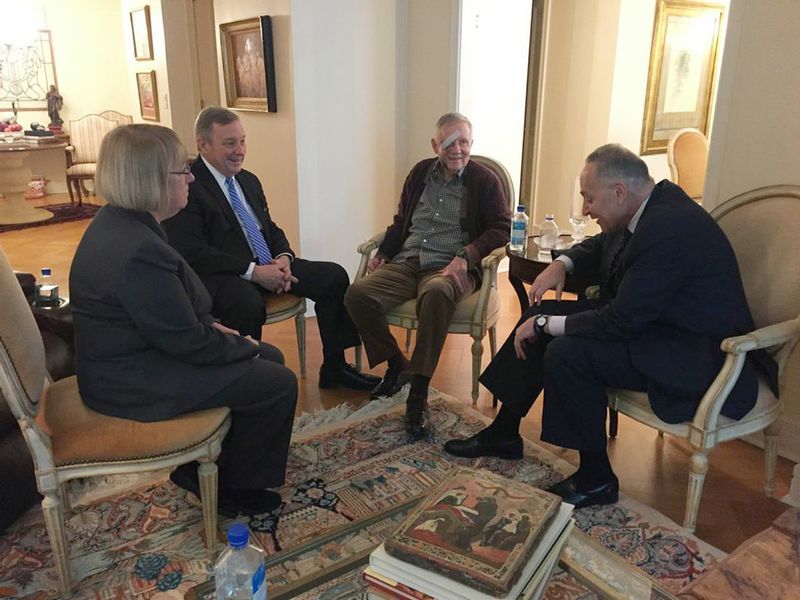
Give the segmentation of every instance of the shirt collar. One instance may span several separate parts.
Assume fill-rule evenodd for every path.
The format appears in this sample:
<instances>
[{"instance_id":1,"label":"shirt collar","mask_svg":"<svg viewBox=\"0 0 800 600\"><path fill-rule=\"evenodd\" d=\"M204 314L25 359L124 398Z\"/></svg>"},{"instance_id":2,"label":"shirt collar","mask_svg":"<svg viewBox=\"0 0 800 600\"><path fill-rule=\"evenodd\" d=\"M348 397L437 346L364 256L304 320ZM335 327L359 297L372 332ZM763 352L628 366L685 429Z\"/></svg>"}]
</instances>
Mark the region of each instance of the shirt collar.
<instances>
[{"instance_id":1,"label":"shirt collar","mask_svg":"<svg viewBox=\"0 0 800 600\"><path fill-rule=\"evenodd\" d=\"M212 165L200 154L199 156L221 188L224 190L226 189L226 179L228 178L219 171ZM235 180L235 175L231 178Z\"/></svg>"},{"instance_id":2,"label":"shirt collar","mask_svg":"<svg viewBox=\"0 0 800 600\"><path fill-rule=\"evenodd\" d=\"M642 203L636 212L631 219L627 227L631 234L634 233L643 212L650 198L650 193Z\"/></svg>"}]
</instances>

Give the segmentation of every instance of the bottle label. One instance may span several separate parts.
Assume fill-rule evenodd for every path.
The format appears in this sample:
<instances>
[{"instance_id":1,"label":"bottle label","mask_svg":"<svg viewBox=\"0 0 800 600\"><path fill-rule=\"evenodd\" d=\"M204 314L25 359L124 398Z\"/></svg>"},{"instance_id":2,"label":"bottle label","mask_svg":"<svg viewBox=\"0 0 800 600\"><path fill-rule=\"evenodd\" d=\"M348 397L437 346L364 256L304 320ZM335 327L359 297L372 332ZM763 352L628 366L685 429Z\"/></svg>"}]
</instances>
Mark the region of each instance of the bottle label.
<instances>
[{"instance_id":1,"label":"bottle label","mask_svg":"<svg viewBox=\"0 0 800 600\"><path fill-rule=\"evenodd\" d=\"M265 565L262 563L252 577L253 600L267 600L266 572Z\"/></svg>"},{"instance_id":2,"label":"bottle label","mask_svg":"<svg viewBox=\"0 0 800 600\"><path fill-rule=\"evenodd\" d=\"M512 224L512 229L518 232L524 232L525 230L525 225L524 221L519 220L521 221L514 221Z\"/></svg>"}]
</instances>

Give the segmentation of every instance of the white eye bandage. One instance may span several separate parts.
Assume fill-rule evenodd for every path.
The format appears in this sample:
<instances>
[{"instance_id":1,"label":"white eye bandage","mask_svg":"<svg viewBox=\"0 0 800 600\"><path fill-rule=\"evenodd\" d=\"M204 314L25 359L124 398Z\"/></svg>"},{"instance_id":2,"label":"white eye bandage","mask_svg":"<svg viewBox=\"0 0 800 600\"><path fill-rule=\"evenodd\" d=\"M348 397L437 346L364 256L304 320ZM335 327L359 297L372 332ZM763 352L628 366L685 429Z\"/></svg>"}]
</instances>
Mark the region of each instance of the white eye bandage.
<instances>
[{"instance_id":1,"label":"white eye bandage","mask_svg":"<svg viewBox=\"0 0 800 600\"><path fill-rule=\"evenodd\" d=\"M442 141L441 146L442 149L446 149L450 146L457 140L461 137L461 131L455 131Z\"/></svg>"}]
</instances>

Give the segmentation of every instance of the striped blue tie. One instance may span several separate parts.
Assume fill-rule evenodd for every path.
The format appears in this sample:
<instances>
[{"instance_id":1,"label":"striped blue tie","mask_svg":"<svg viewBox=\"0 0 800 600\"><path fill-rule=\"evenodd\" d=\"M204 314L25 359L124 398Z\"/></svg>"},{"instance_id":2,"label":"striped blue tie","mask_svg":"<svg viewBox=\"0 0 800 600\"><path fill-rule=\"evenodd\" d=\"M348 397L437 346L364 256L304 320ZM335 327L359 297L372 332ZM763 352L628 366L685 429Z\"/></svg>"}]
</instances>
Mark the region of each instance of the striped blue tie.
<instances>
[{"instance_id":1,"label":"striped blue tie","mask_svg":"<svg viewBox=\"0 0 800 600\"><path fill-rule=\"evenodd\" d=\"M232 205L240 221L243 225L250 243L256 254L259 264L264 265L269 264L272 259L272 255L263 235L254 218L247 210L237 192L232 178L228 177L225 180L226 185Z\"/></svg>"}]
</instances>

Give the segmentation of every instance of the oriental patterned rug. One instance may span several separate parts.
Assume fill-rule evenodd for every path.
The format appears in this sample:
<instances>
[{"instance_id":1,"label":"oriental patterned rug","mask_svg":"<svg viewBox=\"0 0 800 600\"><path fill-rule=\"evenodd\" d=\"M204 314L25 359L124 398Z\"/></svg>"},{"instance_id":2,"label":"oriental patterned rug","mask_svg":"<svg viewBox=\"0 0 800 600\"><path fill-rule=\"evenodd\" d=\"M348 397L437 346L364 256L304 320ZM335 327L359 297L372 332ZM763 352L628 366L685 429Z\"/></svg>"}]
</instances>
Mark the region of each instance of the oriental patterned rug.
<instances>
[{"instance_id":1,"label":"oriental patterned rug","mask_svg":"<svg viewBox=\"0 0 800 600\"><path fill-rule=\"evenodd\" d=\"M30 228L63 223L67 222L87 219L91 219L102 206L84 202L81 205L69 203L43 205L40 207L53 213L53 217L49 219L30 223L14 224L4 224L0 225L0 233Z\"/></svg>"},{"instance_id":2,"label":"oriental patterned rug","mask_svg":"<svg viewBox=\"0 0 800 600\"><path fill-rule=\"evenodd\" d=\"M285 504L274 513L245 520L268 555L268 587L271 600L283 598L322 599L366 598L359 574L371 550L387 538L425 492L456 464L483 468L545 488L573 469L568 464L527 440L524 461L454 459L442 451L442 443L451 437L470 435L484 426L486 418L459 401L437 392L430 402L435 435L420 442L408 441L402 427L403 398L371 403L347 417L344 407L322 414L337 421L328 425L295 427L286 484L281 491ZM85 503L75 506L66 524L74 579L80 581L73 597L92 599L128 598L161 600L182 598L186 592L210 578L211 558L204 549L199 501L172 484L162 472L154 482L117 481L113 484L134 488L110 498L96 499L96 489L76 489ZM724 554L684 532L666 517L632 500L623 499L615 505L578 510L574 517L580 528L670 590L677 591L715 564ZM33 508L0 537L0 596L42 600L56 597L57 583L40 509ZM571 600L595 597L581 584L566 573L556 573L549 585L545 598ZM219 539L231 521L221 520Z\"/></svg>"}]
</instances>

